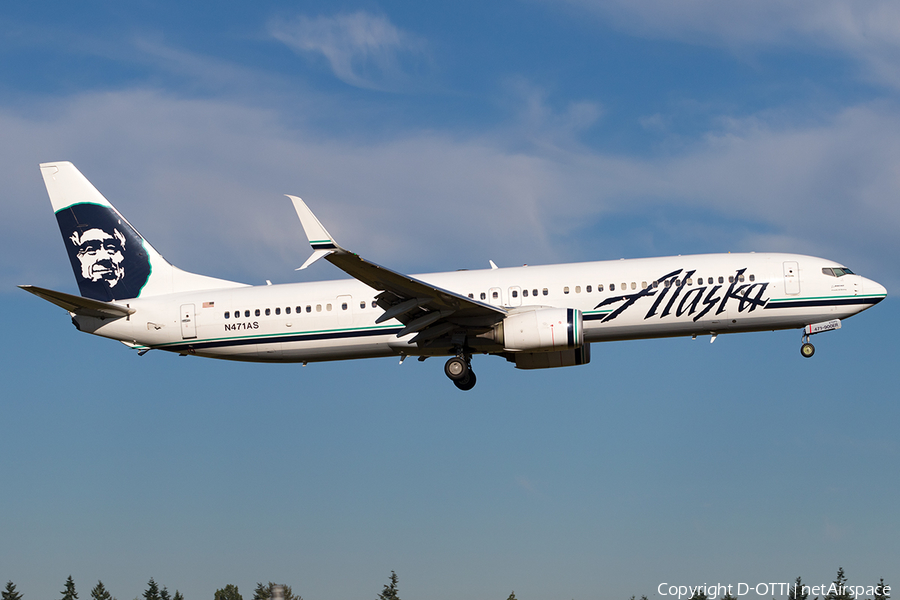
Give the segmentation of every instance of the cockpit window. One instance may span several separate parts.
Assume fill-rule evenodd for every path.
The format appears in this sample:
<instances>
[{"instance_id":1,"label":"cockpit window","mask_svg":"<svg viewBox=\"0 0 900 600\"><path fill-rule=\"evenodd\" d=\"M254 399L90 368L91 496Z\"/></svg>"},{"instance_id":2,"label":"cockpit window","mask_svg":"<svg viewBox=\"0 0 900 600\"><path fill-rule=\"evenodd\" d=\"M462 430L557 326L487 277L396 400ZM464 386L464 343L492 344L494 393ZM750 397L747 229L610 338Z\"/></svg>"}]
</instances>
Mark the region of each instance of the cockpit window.
<instances>
[{"instance_id":1,"label":"cockpit window","mask_svg":"<svg viewBox=\"0 0 900 600\"><path fill-rule=\"evenodd\" d=\"M850 269L843 267L826 268L828 267L822 269L823 274L830 276L840 277L844 275L849 275L854 274Z\"/></svg>"}]
</instances>

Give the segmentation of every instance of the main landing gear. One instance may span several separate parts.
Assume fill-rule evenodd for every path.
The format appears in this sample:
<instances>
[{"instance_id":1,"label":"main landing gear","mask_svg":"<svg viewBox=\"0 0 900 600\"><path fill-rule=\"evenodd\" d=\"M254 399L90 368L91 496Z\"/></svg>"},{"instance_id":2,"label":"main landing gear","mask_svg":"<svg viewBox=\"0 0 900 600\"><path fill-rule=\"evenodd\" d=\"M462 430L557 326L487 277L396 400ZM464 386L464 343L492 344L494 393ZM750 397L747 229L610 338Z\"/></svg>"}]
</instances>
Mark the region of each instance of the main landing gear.
<instances>
[{"instance_id":1,"label":"main landing gear","mask_svg":"<svg viewBox=\"0 0 900 600\"><path fill-rule=\"evenodd\" d=\"M476 376L474 372L471 368L471 356L461 351L457 356L450 358L445 364L444 370L447 377L451 379L458 389L465 391L471 390L476 385Z\"/></svg>"}]
</instances>

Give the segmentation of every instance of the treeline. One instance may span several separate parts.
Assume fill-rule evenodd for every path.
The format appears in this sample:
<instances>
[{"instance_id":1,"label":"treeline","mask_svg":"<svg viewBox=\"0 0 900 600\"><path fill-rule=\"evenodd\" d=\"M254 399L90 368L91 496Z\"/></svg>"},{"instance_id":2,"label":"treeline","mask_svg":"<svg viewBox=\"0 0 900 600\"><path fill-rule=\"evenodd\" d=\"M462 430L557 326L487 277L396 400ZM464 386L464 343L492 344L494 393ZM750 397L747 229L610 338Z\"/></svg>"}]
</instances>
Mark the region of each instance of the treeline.
<instances>
[{"instance_id":1,"label":"treeline","mask_svg":"<svg viewBox=\"0 0 900 600\"><path fill-rule=\"evenodd\" d=\"M269 582L268 584L258 583L251 600L303 600L300 595L294 594L290 586ZM141 597L145 600L185 600L184 596L177 590L172 596L164 585L161 589L157 582L151 577L146 588ZM399 578L393 570L388 584L384 585L382 592L377 596L378 600L400 600L399 593ZM215 591L213 600L244 600L237 586L229 584L224 587ZM90 596L92 600L117 600L106 588L101 580L92 588ZM78 600L78 594L71 574L66 581L59 600ZM25 600L12 581L8 581L2 593L2 600ZM508 600L515 600L515 595L511 594ZM133 600L141 600L138 596Z\"/></svg>"},{"instance_id":2,"label":"treeline","mask_svg":"<svg viewBox=\"0 0 900 600\"><path fill-rule=\"evenodd\" d=\"M741 597L757 597L771 594L784 596L784 588L787 588L787 600L847 600L888 600L891 596L891 588L882 577L876 585L853 585L849 583L842 567L837 572L835 580L829 584L805 584L799 576L792 584L758 584L767 588L762 592L752 586L746 588L734 589L738 586L707 585L687 586L669 586L663 583L657 591L661 595L690 600L737 600ZM639 600L649 600L644 594ZM633 595L630 600L638 600Z\"/></svg>"}]
</instances>

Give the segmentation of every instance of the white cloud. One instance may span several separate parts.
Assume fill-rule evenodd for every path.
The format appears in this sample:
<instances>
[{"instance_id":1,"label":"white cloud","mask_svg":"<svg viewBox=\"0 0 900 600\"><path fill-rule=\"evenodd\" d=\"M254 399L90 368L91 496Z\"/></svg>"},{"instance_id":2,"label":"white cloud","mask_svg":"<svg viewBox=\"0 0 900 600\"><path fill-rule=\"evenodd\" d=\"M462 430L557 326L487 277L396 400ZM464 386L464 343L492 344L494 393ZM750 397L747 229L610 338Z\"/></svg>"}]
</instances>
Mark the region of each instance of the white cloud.
<instances>
[{"instance_id":1,"label":"white cloud","mask_svg":"<svg viewBox=\"0 0 900 600\"><path fill-rule=\"evenodd\" d=\"M270 34L299 53L324 56L336 77L353 86L371 89L392 89L410 84L410 69L418 66L425 59L425 45L422 40L396 27L385 17L359 11L354 13L325 17L310 18L302 15L291 21L275 21L270 26Z\"/></svg>"},{"instance_id":2,"label":"white cloud","mask_svg":"<svg viewBox=\"0 0 900 600\"><path fill-rule=\"evenodd\" d=\"M900 5L890 0L795 0L788 2L777 0L690 0L679 2L664 0L567 0L568 4L582 7L599 15L625 30L646 36L728 48L738 52L751 51L774 46L835 51L849 55L861 61L869 77L895 87L900 87Z\"/></svg>"},{"instance_id":3,"label":"white cloud","mask_svg":"<svg viewBox=\"0 0 900 600\"><path fill-rule=\"evenodd\" d=\"M324 139L287 127L278 113L221 101L178 99L149 90L85 94L23 113L0 112L0 157L4 162L0 262L6 283L72 284L36 163L71 159L168 258L183 268L258 283L265 279L290 282L310 251L284 193L301 194L342 244L373 259L406 271L484 267L490 257L502 265L619 257L619 249L635 247L626 234L612 232L603 243L609 255L588 255L570 236L590 234L595 224L615 215L646 216L658 209L702 215L701 230L729 220L729 248L709 247L704 250L791 250L827 256L890 283L900 281L894 258L900 251L900 202L900 110L889 104L868 104L850 108L815 126L779 128L758 118L735 121L671 155L643 158L596 153L580 147L535 144L527 151L513 151L505 131L466 137L410 131L379 141ZM326 264L305 273L314 278L341 276ZM692 242L691 227L674 242ZM681 246L670 246L663 252L682 253Z\"/></svg>"}]
</instances>

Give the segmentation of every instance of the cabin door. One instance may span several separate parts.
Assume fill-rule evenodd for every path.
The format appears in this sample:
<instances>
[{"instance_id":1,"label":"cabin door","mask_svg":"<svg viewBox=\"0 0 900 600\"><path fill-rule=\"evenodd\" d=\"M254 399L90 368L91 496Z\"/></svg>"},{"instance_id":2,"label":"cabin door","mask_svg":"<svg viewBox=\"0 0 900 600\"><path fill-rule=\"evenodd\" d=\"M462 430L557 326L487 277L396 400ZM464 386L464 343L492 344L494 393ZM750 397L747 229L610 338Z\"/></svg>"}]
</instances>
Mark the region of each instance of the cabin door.
<instances>
[{"instance_id":1,"label":"cabin door","mask_svg":"<svg viewBox=\"0 0 900 600\"><path fill-rule=\"evenodd\" d=\"M797 295L800 293L799 270L799 264L795 261L784 261L783 266L785 295Z\"/></svg>"},{"instance_id":2,"label":"cabin door","mask_svg":"<svg viewBox=\"0 0 900 600\"><path fill-rule=\"evenodd\" d=\"M192 339L197 337L196 333L195 312L194 304L186 304L181 306L180 313L181 330L183 339Z\"/></svg>"}]
</instances>

